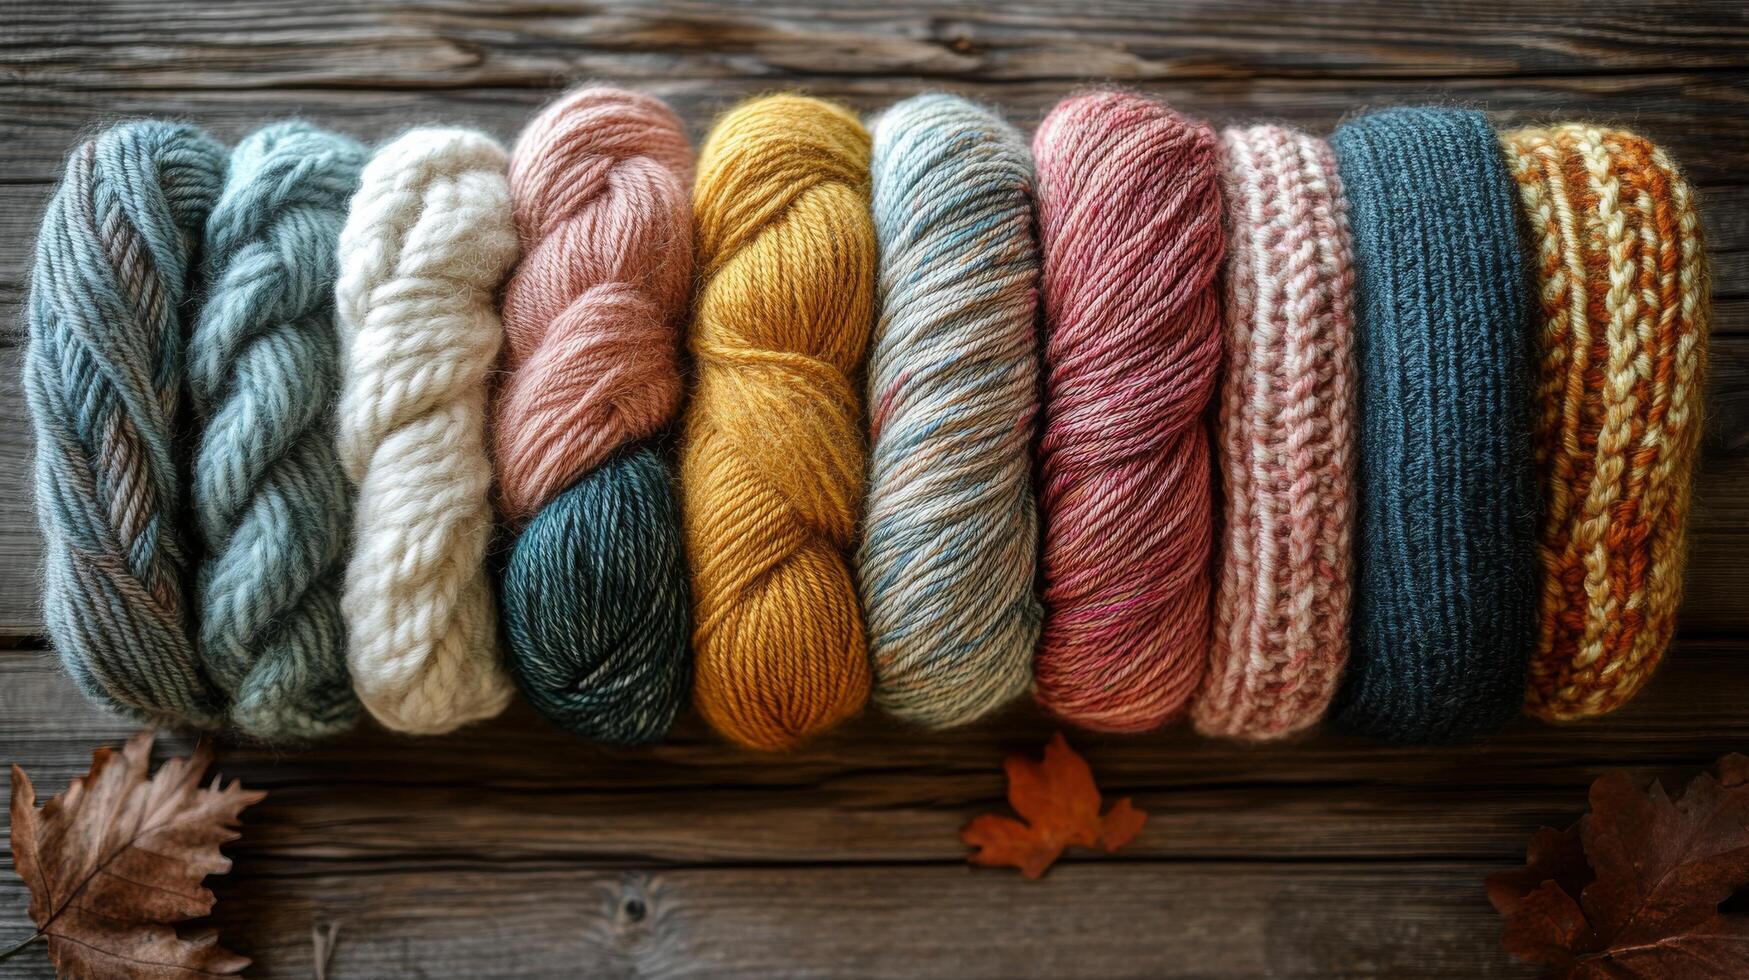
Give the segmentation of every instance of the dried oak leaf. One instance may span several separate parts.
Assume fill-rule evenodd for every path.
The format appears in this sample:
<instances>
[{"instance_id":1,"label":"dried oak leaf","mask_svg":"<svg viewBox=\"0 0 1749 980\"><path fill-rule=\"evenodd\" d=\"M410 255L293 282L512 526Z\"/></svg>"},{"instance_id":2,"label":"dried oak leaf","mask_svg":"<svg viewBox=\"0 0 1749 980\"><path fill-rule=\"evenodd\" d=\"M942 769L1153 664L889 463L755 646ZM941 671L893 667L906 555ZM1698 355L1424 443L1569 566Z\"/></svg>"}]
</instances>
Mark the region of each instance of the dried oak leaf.
<instances>
[{"instance_id":1,"label":"dried oak leaf","mask_svg":"<svg viewBox=\"0 0 1749 980\"><path fill-rule=\"evenodd\" d=\"M977 849L967 859L976 866L1017 866L1027 878L1039 878L1056 860L1067 846L1101 847L1110 854L1135 837L1145 821L1146 813L1134 807L1128 798L1120 799L1101 817L1102 799L1087 762L1069 747L1059 732L1045 748L1042 763L1022 755L1010 755L1005 761L1010 804L1025 822L995 814L982 814L961 829L961 840Z\"/></svg>"},{"instance_id":2,"label":"dried oak leaf","mask_svg":"<svg viewBox=\"0 0 1749 980\"><path fill-rule=\"evenodd\" d=\"M1623 771L1605 773L1590 788L1591 811L1566 832L1543 828L1531 841L1525 869L1493 874L1486 882L1491 902L1505 919L1503 946L1519 958L1548 967L1547 977L1575 980L1749 976L1749 916L1722 913L1719 906L1749 884L1749 758L1731 754L1718 762L1718 776L1702 773L1673 801L1658 783L1642 792Z\"/></svg>"},{"instance_id":3,"label":"dried oak leaf","mask_svg":"<svg viewBox=\"0 0 1749 980\"><path fill-rule=\"evenodd\" d=\"M237 783L200 785L212 753L203 743L191 758L166 760L152 779L147 774L153 735L148 731L133 736L119 753L107 747L95 751L91 770L38 811L30 778L16 765L12 766L11 843L16 870L31 891L28 913L48 943L48 954L59 976L174 980L239 973L251 960L218 947L213 932L181 937L171 925L208 915L216 900L201 880L231 868L218 847L239 837L234 829L244 808L261 800L266 793L245 791Z\"/></svg>"}]
</instances>

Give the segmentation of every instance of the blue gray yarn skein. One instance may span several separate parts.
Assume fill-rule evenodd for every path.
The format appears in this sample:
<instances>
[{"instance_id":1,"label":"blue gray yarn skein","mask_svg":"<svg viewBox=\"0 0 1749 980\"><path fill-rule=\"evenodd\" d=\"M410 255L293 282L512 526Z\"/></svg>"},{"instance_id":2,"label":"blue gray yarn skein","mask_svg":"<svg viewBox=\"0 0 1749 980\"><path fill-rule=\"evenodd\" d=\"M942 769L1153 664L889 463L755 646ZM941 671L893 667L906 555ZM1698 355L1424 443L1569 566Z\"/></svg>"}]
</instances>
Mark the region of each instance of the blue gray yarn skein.
<instances>
[{"instance_id":1,"label":"blue gray yarn skein","mask_svg":"<svg viewBox=\"0 0 1749 980\"><path fill-rule=\"evenodd\" d=\"M1031 158L1025 140L994 112L958 97L934 94L905 100L883 113L873 125L872 206L880 246L879 309L867 370L871 444L864 538L858 556L859 585L866 617L877 703L893 715L934 729L969 723L1027 690L1043 612L1035 590L1039 527L1030 471L1039 386L1036 319L1040 258L1033 227Z\"/></svg>"},{"instance_id":2,"label":"blue gray yarn skein","mask_svg":"<svg viewBox=\"0 0 1749 980\"><path fill-rule=\"evenodd\" d=\"M1443 742L1496 728L1520 711L1537 614L1538 503L1533 470L1529 293L1516 226L1518 197L1497 137L1482 114L1468 110L1399 108L1366 115L1341 126L1330 140L1348 197L1356 270L1361 432L1359 524L1355 533L1358 578L1352 652L1336 716L1348 728L1403 742Z\"/></svg>"},{"instance_id":3,"label":"blue gray yarn skein","mask_svg":"<svg viewBox=\"0 0 1749 980\"><path fill-rule=\"evenodd\" d=\"M241 732L268 741L311 739L349 728L359 711L345 662L345 631L339 606L352 496L339 462L332 420L341 377L334 294L337 240L368 153L358 143L301 122L270 125L242 141L233 151L224 190L207 221L202 266L205 294L188 346L188 383L203 429L193 468L192 499L205 550L198 577L198 645L209 675L231 700L230 720Z\"/></svg>"},{"instance_id":4,"label":"blue gray yarn skein","mask_svg":"<svg viewBox=\"0 0 1749 980\"><path fill-rule=\"evenodd\" d=\"M190 553L177 527L184 494L175 445L182 390L184 318L196 246L223 184L225 149L195 127L159 122L135 122L114 127L76 149L43 218L32 274L23 383L36 440L35 496L45 553L44 616L51 637L69 673L90 696L114 709L153 723L215 727L222 719L222 697L212 686L190 642L184 595Z\"/></svg>"}]
</instances>

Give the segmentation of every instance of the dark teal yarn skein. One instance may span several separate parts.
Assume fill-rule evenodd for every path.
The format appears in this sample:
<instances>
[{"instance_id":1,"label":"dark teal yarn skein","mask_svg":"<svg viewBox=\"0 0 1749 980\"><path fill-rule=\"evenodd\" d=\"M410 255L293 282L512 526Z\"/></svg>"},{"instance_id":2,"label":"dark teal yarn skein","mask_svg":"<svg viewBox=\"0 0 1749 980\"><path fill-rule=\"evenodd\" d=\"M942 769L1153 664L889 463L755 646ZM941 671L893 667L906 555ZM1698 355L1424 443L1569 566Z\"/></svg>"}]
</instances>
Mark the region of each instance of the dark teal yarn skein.
<instances>
[{"instance_id":1,"label":"dark teal yarn skein","mask_svg":"<svg viewBox=\"0 0 1749 980\"><path fill-rule=\"evenodd\" d=\"M178 528L185 492L176 443L183 396L186 303L203 227L220 194L227 162L223 147L194 127L159 122L136 122L113 127L77 148L43 218L32 272L23 381L35 439L35 497L45 559L43 610L48 631L66 668L88 695L114 709L152 723L216 727L222 719L222 697L210 682L191 643L185 596L191 551Z\"/></svg>"},{"instance_id":2,"label":"dark teal yarn skein","mask_svg":"<svg viewBox=\"0 0 1749 980\"><path fill-rule=\"evenodd\" d=\"M338 459L332 416L340 384L339 343L335 322L336 244L368 153L356 141L298 122L270 125L242 141L232 152L224 190L206 224L202 268L205 296L188 347L188 385L202 429L192 472L192 500L205 551L198 575L199 649L210 677L231 698L230 721L241 733L269 742L308 740L350 728L359 710L345 662L345 632L339 601L348 538L351 492Z\"/></svg>"},{"instance_id":3,"label":"dark teal yarn skein","mask_svg":"<svg viewBox=\"0 0 1749 980\"><path fill-rule=\"evenodd\" d=\"M689 689L686 659L673 655L690 637L685 577L677 496L669 466L649 445L625 449L555 498L524 527L511 552L501 587L502 617L512 654L512 673L529 702L545 717L567 729L605 743L630 745L658 741L668 730ZM579 550L572 542L589 539L595 546ZM628 597L650 597L656 601L628 601Z\"/></svg>"},{"instance_id":4,"label":"dark teal yarn skein","mask_svg":"<svg viewBox=\"0 0 1749 980\"><path fill-rule=\"evenodd\" d=\"M1372 113L1341 126L1330 140L1348 197L1356 270L1361 436L1359 525L1355 537L1358 576L1353 647L1337 718L1346 727L1399 742L1441 742L1492 730L1514 716L1522 703L1537 614L1536 565L1538 518L1531 439L1531 362L1528 285L1516 228L1516 193L1495 134L1480 113L1465 110L1403 108Z\"/></svg>"}]
</instances>

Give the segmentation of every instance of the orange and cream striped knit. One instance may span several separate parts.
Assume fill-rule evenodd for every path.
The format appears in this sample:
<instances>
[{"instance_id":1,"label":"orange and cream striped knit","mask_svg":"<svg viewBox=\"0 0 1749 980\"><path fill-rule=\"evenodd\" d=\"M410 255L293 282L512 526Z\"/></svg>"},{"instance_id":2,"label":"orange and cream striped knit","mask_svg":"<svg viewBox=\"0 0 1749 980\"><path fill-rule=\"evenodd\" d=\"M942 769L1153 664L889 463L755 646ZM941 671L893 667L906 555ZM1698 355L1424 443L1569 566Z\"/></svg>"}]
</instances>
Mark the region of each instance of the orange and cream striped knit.
<instances>
[{"instance_id":1,"label":"orange and cream striped knit","mask_svg":"<svg viewBox=\"0 0 1749 980\"><path fill-rule=\"evenodd\" d=\"M1690 482L1701 427L1709 300L1702 236L1688 186L1660 148L1629 132L1569 124L1510 132L1502 139L1529 218L1539 286L1537 459L1546 508L1541 541L1542 581L1540 638L1532 663L1526 710L1549 720L1572 720L1605 714L1626 702L1648 680L1670 641L1681 593Z\"/></svg>"},{"instance_id":2,"label":"orange and cream striped knit","mask_svg":"<svg viewBox=\"0 0 1749 980\"><path fill-rule=\"evenodd\" d=\"M853 381L873 326L877 246L870 210L870 137L854 114L813 98L780 94L745 103L721 117L701 151L693 200L701 286L690 338L697 381L686 416L682 466L683 517L694 592L695 704L719 733L762 750L787 748L857 712L867 698L871 679L859 599L846 556L854 543L866 465L858 390Z\"/></svg>"}]
</instances>

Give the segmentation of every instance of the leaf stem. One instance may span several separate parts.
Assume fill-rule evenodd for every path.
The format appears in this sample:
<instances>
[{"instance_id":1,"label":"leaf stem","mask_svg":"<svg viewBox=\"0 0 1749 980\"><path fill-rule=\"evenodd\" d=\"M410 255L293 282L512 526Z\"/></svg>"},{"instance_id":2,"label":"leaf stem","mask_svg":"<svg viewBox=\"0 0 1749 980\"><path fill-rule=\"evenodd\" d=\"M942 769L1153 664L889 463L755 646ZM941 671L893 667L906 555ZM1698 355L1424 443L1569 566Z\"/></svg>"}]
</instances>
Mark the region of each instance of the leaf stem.
<instances>
[{"instance_id":1,"label":"leaf stem","mask_svg":"<svg viewBox=\"0 0 1749 980\"><path fill-rule=\"evenodd\" d=\"M8 959L28 947L46 938L46 933L38 932L27 939L0 953L0 962Z\"/></svg>"}]
</instances>

